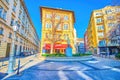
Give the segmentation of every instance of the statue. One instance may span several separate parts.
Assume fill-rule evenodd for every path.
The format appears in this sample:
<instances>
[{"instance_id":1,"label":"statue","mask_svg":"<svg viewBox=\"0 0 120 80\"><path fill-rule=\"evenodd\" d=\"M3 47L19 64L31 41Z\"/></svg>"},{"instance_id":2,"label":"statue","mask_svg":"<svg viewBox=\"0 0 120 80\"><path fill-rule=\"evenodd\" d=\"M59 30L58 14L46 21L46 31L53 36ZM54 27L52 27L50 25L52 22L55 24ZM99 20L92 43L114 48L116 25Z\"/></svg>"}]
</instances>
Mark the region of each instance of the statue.
<instances>
[{"instance_id":1,"label":"statue","mask_svg":"<svg viewBox=\"0 0 120 80\"><path fill-rule=\"evenodd\" d=\"M70 40L71 39L67 38L67 43L68 45L66 49L66 56L68 57L72 57L72 48L70 46Z\"/></svg>"}]
</instances>

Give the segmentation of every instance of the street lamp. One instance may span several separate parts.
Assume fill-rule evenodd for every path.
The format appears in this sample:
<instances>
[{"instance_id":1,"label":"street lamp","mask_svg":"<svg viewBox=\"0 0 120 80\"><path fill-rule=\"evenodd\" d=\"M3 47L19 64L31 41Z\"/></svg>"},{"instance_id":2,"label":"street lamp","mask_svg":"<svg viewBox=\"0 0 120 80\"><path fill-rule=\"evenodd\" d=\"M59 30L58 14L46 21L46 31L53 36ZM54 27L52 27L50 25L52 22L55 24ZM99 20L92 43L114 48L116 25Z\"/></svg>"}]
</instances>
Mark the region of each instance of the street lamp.
<instances>
[{"instance_id":1,"label":"street lamp","mask_svg":"<svg viewBox=\"0 0 120 80\"><path fill-rule=\"evenodd\" d=\"M12 48L10 53L9 60L8 70L8 74L9 74L13 73L14 69L13 70L14 66L14 60L15 62L14 58L15 60L14 56L15 58L14 53L14 51L15 47L14 49L15 45L15 40L16 36L17 26L13 26L13 30L14 32L12 42Z\"/></svg>"}]
</instances>

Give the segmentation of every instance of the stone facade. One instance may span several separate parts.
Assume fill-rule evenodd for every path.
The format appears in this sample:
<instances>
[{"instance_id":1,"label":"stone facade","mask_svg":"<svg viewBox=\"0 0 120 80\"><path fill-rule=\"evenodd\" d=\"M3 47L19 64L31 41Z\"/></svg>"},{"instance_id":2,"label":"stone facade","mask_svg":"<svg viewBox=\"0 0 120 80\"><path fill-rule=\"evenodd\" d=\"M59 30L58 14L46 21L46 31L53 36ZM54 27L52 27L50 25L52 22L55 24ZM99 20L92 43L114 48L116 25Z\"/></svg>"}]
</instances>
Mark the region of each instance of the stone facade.
<instances>
[{"instance_id":1,"label":"stone facade","mask_svg":"<svg viewBox=\"0 0 120 80\"><path fill-rule=\"evenodd\" d=\"M21 52L32 52L30 51L38 52L39 48L39 41L38 36L35 29L33 24L30 18L26 7L23 0L0 0L0 57L8 57L11 51L12 42L14 34L13 27L13 26L17 26L16 36L15 41L15 54L17 55Z\"/></svg>"}]
</instances>

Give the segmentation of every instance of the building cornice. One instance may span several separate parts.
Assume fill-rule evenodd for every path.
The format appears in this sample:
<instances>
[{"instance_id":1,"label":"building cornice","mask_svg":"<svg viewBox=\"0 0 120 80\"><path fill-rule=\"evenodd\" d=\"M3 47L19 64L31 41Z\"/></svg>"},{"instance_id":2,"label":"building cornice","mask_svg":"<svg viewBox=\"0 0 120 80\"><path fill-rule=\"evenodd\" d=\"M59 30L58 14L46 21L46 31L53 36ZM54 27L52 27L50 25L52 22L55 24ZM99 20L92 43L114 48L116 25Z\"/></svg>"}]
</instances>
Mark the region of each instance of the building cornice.
<instances>
[{"instance_id":1,"label":"building cornice","mask_svg":"<svg viewBox=\"0 0 120 80\"><path fill-rule=\"evenodd\" d=\"M24 0L20 0L21 3L23 7L25 12L26 12L28 18L36 34L39 41L39 38L37 32L31 19L29 15L29 13L25 4Z\"/></svg>"},{"instance_id":2,"label":"building cornice","mask_svg":"<svg viewBox=\"0 0 120 80\"><path fill-rule=\"evenodd\" d=\"M61 9L59 8L55 8L45 7L41 6L43 7L40 7L41 17L41 22L42 20L42 9L47 9L60 11L68 12L72 13L74 22L75 24L75 18L74 11L66 10Z\"/></svg>"}]
</instances>

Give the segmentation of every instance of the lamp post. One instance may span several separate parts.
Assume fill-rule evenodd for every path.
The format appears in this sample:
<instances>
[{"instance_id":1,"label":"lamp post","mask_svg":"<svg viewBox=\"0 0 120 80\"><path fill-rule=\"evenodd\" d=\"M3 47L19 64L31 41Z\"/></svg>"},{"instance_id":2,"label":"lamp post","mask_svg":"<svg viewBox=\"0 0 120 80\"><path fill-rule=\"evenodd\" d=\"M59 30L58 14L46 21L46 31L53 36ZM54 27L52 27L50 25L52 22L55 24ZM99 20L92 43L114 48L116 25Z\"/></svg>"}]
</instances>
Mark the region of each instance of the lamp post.
<instances>
[{"instance_id":1,"label":"lamp post","mask_svg":"<svg viewBox=\"0 0 120 80\"><path fill-rule=\"evenodd\" d=\"M15 62L14 58L15 60L14 56L15 58L14 54L15 44L15 40L17 28L17 26L13 26L13 30L14 32L12 42L12 48L10 53L9 60L8 70L8 74L10 74L14 72L14 68L13 70L14 66L14 60Z\"/></svg>"}]
</instances>

